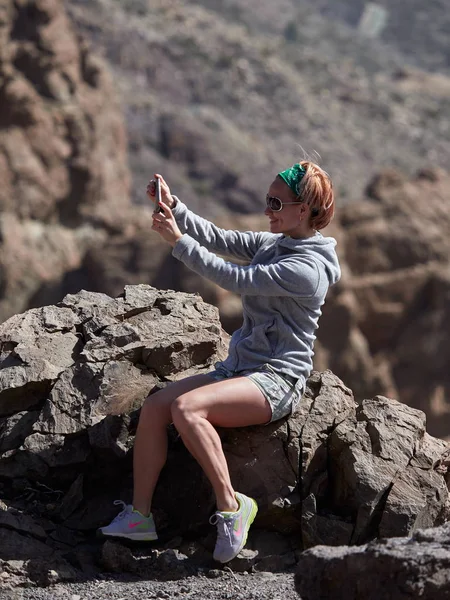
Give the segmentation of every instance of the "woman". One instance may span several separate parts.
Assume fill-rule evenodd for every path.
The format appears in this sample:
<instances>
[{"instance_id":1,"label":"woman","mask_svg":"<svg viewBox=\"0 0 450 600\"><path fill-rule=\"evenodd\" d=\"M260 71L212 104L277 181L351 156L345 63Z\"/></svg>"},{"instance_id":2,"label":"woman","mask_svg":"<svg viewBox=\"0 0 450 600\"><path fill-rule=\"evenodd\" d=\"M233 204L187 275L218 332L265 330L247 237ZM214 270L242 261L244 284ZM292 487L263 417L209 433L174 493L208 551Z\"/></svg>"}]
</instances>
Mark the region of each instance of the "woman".
<instances>
[{"instance_id":1,"label":"woman","mask_svg":"<svg viewBox=\"0 0 450 600\"><path fill-rule=\"evenodd\" d=\"M257 513L256 501L233 489L220 439L215 427L242 427L268 423L290 414L299 402L312 367L314 334L328 288L340 278L340 270L333 238L324 237L318 232L329 223L334 213L334 194L329 176L313 162L303 161L278 174L267 193L265 214L269 219L270 232L243 232L223 230L191 212L174 196L160 175L163 212L154 212L152 229L173 247L172 254L191 269L226 289L243 295L243 326L232 335L228 356L225 361L216 364L214 372L195 376L173 383L147 398L142 408L134 447L134 504L126 506L110 525L99 529L102 535L137 540L156 540L157 536L151 510L153 493L167 454L167 426L173 422L187 448L200 464L214 489L217 509L211 520L219 529L213 559L225 563L234 558L245 545L249 528ZM216 253L248 261L249 266L240 266L217 257ZM154 202L155 184L153 180L147 187L147 194Z\"/></svg>"}]
</instances>

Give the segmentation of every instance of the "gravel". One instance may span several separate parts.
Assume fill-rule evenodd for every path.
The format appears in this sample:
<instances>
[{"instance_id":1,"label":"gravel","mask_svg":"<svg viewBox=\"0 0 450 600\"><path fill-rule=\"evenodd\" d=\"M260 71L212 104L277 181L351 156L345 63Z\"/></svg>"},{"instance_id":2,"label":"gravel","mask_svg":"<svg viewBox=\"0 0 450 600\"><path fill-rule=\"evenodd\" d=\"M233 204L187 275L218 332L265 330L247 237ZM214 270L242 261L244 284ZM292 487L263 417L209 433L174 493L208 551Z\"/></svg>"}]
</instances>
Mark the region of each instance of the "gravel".
<instances>
[{"instance_id":1,"label":"gravel","mask_svg":"<svg viewBox=\"0 0 450 600\"><path fill-rule=\"evenodd\" d=\"M111 578L80 583L58 584L48 588L19 588L9 591L0 589L0 600L6 600L170 600L181 600L194 599L203 600L224 599L235 600L300 600L295 590L293 573L235 573L225 567L224 571L217 570L175 581L134 580L122 578Z\"/></svg>"}]
</instances>

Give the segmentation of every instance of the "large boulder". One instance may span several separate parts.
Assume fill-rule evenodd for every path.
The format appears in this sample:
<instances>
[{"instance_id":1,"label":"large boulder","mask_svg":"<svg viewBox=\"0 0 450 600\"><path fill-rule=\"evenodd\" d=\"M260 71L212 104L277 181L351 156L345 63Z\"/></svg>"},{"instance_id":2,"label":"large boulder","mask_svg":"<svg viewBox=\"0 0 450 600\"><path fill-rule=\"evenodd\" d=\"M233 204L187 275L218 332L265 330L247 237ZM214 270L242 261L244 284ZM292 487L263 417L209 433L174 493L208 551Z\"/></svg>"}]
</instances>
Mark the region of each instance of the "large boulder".
<instances>
[{"instance_id":1,"label":"large boulder","mask_svg":"<svg viewBox=\"0 0 450 600\"><path fill-rule=\"evenodd\" d=\"M365 545L334 547L318 546L301 554L298 563L295 581L297 590L302 600L340 600L345 597L354 600L407 600L411 598L420 598L424 600L448 600L450 596L450 522L440 527L416 531L411 538L394 538L377 540Z\"/></svg>"},{"instance_id":2,"label":"large boulder","mask_svg":"<svg viewBox=\"0 0 450 600\"><path fill-rule=\"evenodd\" d=\"M92 538L93 531L115 515L114 499L132 500L132 449L140 407L147 394L188 375L207 372L226 352L227 335L221 330L217 309L203 302L198 295L159 291L149 286L127 286L120 297L112 298L100 293L83 292L65 297L59 305L33 309L13 317L0 326L0 497L6 503L0 511L0 533L15 532L7 545L0 545L0 560L23 560L27 542L38 557L42 545L48 546L48 556L70 575L65 559L72 557L75 550ZM380 536L410 535L417 527L439 525L449 517L448 468L448 444L426 434L424 413L382 396L357 404L350 389L329 371L312 373L303 399L295 414L271 425L219 430L235 488L256 498L260 509L254 529L289 535L299 549L319 544L361 543ZM178 536L200 536L215 505L210 485L172 426L169 430L169 457L155 494L154 513L163 542ZM250 542L255 552L250 563L279 564L267 555L272 544L252 534Z\"/></svg>"}]
</instances>

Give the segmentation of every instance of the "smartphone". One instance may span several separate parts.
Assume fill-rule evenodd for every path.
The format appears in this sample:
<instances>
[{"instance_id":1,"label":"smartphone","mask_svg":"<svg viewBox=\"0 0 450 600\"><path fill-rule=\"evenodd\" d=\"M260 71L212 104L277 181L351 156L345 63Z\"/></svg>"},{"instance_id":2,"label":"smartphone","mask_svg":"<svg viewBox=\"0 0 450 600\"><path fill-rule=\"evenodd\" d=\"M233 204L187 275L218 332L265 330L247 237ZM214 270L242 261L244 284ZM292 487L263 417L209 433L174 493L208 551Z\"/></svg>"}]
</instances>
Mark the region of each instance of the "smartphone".
<instances>
[{"instance_id":1,"label":"smartphone","mask_svg":"<svg viewBox=\"0 0 450 600\"><path fill-rule=\"evenodd\" d=\"M155 206L154 211L157 212L164 212L162 208L161 208L159 204L161 200L161 183L159 178L156 178L155 183Z\"/></svg>"}]
</instances>

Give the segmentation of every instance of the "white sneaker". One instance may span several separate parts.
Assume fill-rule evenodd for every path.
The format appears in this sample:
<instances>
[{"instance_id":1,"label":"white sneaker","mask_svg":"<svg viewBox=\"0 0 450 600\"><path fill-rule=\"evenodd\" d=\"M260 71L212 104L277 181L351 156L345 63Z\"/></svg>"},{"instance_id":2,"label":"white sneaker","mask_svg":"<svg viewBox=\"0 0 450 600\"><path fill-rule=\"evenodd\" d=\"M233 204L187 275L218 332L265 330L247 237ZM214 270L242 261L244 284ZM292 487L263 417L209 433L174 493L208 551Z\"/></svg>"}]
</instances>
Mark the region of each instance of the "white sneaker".
<instances>
[{"instance_id":1,"label":"white sneaker","mask_svg":"<svg viewBox=\"0 0 450 600\"><path fill-rule=\"evenodd\" d=\"M103 536L117 538L124 538L136 541L153 541L158 539L152 514L146 517L134 509L132 505L127 505L119 499L113 502L116 505L122 505L123 509L113 520L109 525L98 529L98 535Z\"/></svg>"},{"instance_id":2,"label":"white sneaker","mask_svg":"<svg viewBox=\"0 0 450 600\"><path fill-rule=\"evenodd\" d=\"M235 493L239 506L238 512L223 512L217 511L210 519L210 524L217 525L218 535L213 557L218 562L225 563L235 558L245 545L247 540L249 529L255 518L258 510L257 504L255 500L240 493Z\"/></svg>"}]
</instances>

